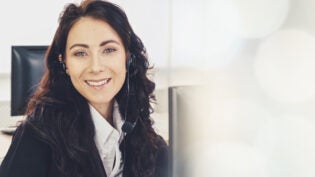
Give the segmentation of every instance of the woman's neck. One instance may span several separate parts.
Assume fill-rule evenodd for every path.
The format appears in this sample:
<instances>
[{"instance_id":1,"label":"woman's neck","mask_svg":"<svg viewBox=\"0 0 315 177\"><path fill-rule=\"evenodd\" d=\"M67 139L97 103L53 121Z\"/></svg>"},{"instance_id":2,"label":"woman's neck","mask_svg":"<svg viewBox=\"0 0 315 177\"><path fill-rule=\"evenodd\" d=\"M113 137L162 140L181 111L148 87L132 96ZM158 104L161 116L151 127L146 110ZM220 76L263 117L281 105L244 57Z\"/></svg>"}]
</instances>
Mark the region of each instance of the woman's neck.
<instances>
[{"instance_id":1,"label":"woman's neck","mask_svg":"<svg viewBox=\"0 0 315 177\"><path fill-rule=\"evenodd\" d=\"M90 103L102 116L105 119L112 125L113 125L113 117L112 119L113 105L114 101L113 100L108 103L100 104L96 104Z\"/></svg>"}]
</instances>

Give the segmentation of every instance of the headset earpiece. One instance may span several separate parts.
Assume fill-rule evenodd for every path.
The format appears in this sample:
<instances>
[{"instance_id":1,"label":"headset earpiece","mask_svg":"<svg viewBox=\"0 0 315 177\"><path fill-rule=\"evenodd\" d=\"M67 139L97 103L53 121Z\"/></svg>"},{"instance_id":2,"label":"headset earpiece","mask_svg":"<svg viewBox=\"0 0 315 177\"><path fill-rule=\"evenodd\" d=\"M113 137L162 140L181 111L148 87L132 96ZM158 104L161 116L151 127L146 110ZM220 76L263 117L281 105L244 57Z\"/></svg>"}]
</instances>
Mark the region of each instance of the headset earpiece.
<instances>
[{"instance_id":1,"label":"headset earpiece","mask_svg":"<svg viewBox=\"0 0 315 177\"><path fill-rule=\"evenodd\" d=\"M134 54L130 54L130 55L127 60L127 68L129 71L130 67L132 67L134 65L135 55Z\"/></svg>"}]
</instances>

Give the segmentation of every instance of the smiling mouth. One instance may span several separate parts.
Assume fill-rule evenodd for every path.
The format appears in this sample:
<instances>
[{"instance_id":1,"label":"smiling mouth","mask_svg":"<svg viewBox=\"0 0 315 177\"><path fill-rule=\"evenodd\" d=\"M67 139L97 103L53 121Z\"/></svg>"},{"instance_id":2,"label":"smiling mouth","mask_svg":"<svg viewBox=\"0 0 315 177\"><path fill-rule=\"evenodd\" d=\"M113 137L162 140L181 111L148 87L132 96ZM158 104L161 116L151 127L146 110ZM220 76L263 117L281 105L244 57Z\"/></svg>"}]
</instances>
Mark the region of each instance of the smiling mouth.
<instances>
[{"instance_id":1,"label":"smiling mouth","mask_svg":"<svg viewBox=\"0 0 315 177\"><path fill-rule=\"evenodd\" d=\"M106 78L108 79L96 80L98 81L92 80L85 80L85 83L90 86L93 87L100 87L109 83L111 79L112 78Z\"/></svg>"}]
</instances>

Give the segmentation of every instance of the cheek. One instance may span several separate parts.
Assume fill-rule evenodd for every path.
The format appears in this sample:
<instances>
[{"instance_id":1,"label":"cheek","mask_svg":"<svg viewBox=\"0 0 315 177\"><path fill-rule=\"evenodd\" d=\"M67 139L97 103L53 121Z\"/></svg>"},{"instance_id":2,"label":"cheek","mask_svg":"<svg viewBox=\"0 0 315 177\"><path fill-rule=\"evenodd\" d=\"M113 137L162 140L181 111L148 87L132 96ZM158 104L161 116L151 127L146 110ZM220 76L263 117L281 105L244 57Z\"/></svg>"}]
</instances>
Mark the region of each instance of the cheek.
<instances>
[{"instance_id":1,"label":"cheek","mask_svg":"<svg viewBox=\"0 0 315 177\"><path fill-rule=\"evenodd\" d=\"M83 67L79 64L81 63L68 61L67 63L66 61L66 73L70 76L71 80L74 79L79 78L83 72L83 68L82 70Z\"/></svg>"},{"instance_id":2,"label":"cheek","mask_svg":"<svg viewBox=\"0 0 315 177\"><path fill-rule=\"evenodd\" d=\"M115 59L114 62L111 63L111 68L113 71L114 72L117 74L125 74L126 72L126 63L125 59Z\"/></svg>"},{"instance_id":3,"label":"cheek","mask_svg":"<svg viewBox=\"0 0 315 177\"><path fill-rule=\"evenodd\" d=\"M121 87L125 81L126 77L126 71L127 73L126 67L124 62L116 62L115 65L112 65L112 72L115 73L115 78L117 86Z\"/></svg>"},{"instance_id":4,"label":"cheek","mask_svg":"<svg viewBox=\"0 0 315 177\"><path fill-rule=\"evenodd\" d=\"M114 71L116 75L120 81L121 82L123 83L125 80L126 76L126 72L127 72L125 67L126 66L122 67L121 66L114 69L116 70Z\"/></svg>"}]
</instances>

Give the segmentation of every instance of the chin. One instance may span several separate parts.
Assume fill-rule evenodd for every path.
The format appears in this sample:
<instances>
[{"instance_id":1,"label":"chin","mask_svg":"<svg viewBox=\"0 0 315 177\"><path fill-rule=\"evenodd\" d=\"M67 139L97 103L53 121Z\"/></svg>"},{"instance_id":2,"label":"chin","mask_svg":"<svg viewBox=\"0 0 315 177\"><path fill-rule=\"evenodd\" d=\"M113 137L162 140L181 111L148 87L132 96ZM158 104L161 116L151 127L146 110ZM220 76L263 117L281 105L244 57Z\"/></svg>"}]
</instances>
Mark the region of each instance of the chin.
<instances>
[{"instance_id":1,"label":"chin","mask_svg":"<svg viewBox=\"0 0 315 177\"><path fill-rule=\"evenodd\" d=\"M96 99L92 99L92 100L88 102L91 103L100 105L103 104L107 104L111 103L114 99L113 97L111 98L100 98L100 97Z\"/></svg>"}]
</instances>

